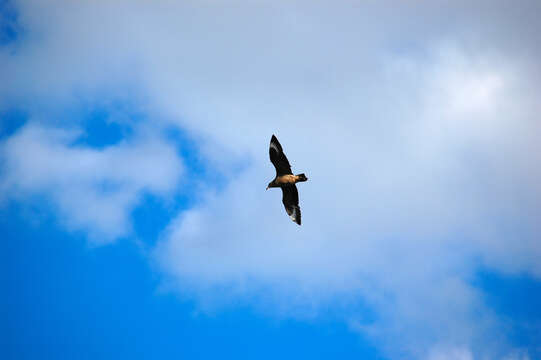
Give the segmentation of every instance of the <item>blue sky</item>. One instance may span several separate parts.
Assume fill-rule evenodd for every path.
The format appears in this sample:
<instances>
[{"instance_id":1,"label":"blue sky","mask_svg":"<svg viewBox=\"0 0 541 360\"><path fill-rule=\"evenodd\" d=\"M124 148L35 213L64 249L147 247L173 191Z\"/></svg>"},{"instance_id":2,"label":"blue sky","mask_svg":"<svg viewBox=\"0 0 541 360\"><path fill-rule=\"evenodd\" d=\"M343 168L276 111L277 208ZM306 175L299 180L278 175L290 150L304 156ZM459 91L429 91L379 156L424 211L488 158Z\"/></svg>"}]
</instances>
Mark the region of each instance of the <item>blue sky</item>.
<instances>
[{"instance_id":1,"label":"blue sky","mask_svg":"<svg viewBox=\"0 0 541 360\"><path fill-rule=\"evenodd\" d=\"M2 359L124 358L306 358L462 360L481 359L528 360L541 358L541 247L539 240L541 205L539 133L539 59L541 49L535 35L541 30L535 15L540 11L537 1L423 2L414 4L386 2L184 2L180 3L125 1L105 3L53 1L47 4L37 1L4 1L0 3L0 134L0 215L2 288L0 334ZM305 172L310 180L299 187L304 225L296 227L285 214L277 191L263 189L275 174L268 158L268 142L273 132L280 139L296 173Z\"/></svg>"},{"instance_id":2,"label":"blue sky","mask_svg":"<svg viewBox=\"0 0 541 360\"><path fill-rule=\"evenodd\" d=\"M193 302L180 299L172 294L159 294L156 290L159 282L138 247L126 240L113 246L89 250L82 236L68 236L56 227L44 223L28 228L28 223L18 215L8 220L4 217L2 221L3 233L8 235L2 243L2 270L5 280L2 301L3 316L2 335L3 358L12 359L61 358L89 358L212 358L217 356L274 358L285 356L308 356L316 358L340 357L349 358L369 355L378 358L376 350L350 331L341 323L328 318L319 324L284 319L274 322L244 306L234 306L213 314L199 314ZM336 340L327 341L330 336Z\"/></svg>"}]
</instances>

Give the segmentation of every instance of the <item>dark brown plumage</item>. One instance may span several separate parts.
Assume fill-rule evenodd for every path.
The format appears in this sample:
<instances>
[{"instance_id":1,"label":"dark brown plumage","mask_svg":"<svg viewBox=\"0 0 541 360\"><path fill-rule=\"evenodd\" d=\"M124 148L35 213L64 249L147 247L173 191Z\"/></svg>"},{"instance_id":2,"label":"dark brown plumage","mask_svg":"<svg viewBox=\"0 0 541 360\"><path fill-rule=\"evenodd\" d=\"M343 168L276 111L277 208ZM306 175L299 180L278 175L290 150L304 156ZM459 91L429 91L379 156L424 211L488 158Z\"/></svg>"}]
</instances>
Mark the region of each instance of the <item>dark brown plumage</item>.
<instances>
[{"instance_id":1,"label":"dark brown plumage","mask_svg":"<svg viewBox=\"0 0 541 360\"><path fill-rule=\"evenodd\" d=\"M298 191L295 184L298 182L303 182L308 180L305 175L306 174L293 175L289 162L283 151L282 147L277 138L272 134L269 150L270 159L276 169L276 176L274 180L270 182L267 188L280 187L283 193L282 201L286 211L290 218L299 225L301 225L301 213L299 203Z\"/></svg>"}]
</instances>

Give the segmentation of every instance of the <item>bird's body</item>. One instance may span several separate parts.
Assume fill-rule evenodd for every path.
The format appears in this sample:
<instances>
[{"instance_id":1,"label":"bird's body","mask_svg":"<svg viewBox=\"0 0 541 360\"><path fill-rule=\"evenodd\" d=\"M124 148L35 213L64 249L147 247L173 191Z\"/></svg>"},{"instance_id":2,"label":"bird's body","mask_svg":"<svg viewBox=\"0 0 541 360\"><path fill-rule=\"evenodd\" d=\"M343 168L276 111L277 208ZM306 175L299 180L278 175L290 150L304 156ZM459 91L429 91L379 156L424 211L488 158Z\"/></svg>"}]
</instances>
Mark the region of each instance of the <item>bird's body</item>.
<instances>
[{"instance_id":1,"label":"bird's body","mask_svg":"<svg viewBox=\"0 0 541 360\"><path fill-rule=\"evenodd\" d=\"M278 176L273 180L274 184L268 187L280 187L289 185L293 185L298 182L303 181L307 181L305 180L301 180L301 176L300 175L286 174L287 175Z\"/></svg>"},{"instance_id":2,"label":"bird's body","mask_svg":"<svg viewBox=\"0 0 541 360\"><path fill-rule=\"evenodd\" d=\"M287 213L293 221L300 225L301 225L301 214L299 205L298 191L295 184L298 182L308 181L307 177L303 174L294 175L291 170L291 167L287 158L284 153L282 148L276 137L273 135L271 139L269 150L270 159L276 169L276 176L274 180L269 183L267 188L280 187L283 193L282 201Z\"/></svg>"}]
</instances>

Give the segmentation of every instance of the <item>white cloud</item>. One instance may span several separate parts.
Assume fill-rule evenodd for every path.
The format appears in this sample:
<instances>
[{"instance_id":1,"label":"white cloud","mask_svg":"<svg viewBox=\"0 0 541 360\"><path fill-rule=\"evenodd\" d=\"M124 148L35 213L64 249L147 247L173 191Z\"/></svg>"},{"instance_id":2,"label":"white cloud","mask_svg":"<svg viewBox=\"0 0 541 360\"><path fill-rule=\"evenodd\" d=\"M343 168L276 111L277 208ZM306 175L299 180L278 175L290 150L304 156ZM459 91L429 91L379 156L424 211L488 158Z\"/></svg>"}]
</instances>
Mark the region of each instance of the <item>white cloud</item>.
<instances>
[{"instance_id":1,"label":"white cloud","mask_svg":"<svg viewBox=\"0 0 541 360\"><path fill-rule=\"evenodd\" d=\"M73 144L80 134L76 131L65 130L29 123L15 134L3 142L0 147L3 164L3 178L0 184L4 197L19 198L42 193L49 196L62 214L61 219L70 229L88 231L97 242L109 241L129 233L131 229L129 217L143 192L164 196L176 188L183 169L182 164L173 146L156 137L143 137L132 142L123 142L100 150Z\"/></svg>"},{"instance_id":2,"label":"white cloud","mask_svg":"<svg viewBox=\"0 0 541 360\"><path fill-rule=\"evenodd\" d=\"M378 55L383 67L364 75L367 91L347 77L339 86L328 85L328 101L318 99L319 89L306 90L309 94L295 94L298 105L281 100L275 107L289 110L272 119L274 107L264 104L263 121L246 121L246 114L217 110L233 129L242 128L244 133L257 135L247 140L233 134L213 132L214 136L236 145L243 142L254 158L252 167L233 180L224 193L213 196L203 207L181 214L156 252L166 271L178 280L181 291L190 291L205 300L222 296L224 286L230 296L251 297L265 289L264 307L274 300L278 309L294 315L320 305L362 297L379 316L373 324L361 314L350 314L350 319L363 334L374 337L393 356L400 350L421 358L431 346L441 340L473 347L477 353L492 357L505 353L505 341L487 348L483 346L499 327L497 316L484 306L481 295L470 283L480 262L502 271L527 271L536 276L541 269L535 259L541 255L541 248L536 242L536 220L528 217L540 210L534 201L525 206L522 198L539 198L539 174L528 165L536 140L527 134L538 129L531 113L523 111L533 106L523 95L530 91L526 73L512 59L502 62L480 54L469 54L461 48L445 43L428 49L427 57ZM311 181L299 186L304 219L302 230L291 226L283 211L278 192L264 193L258 184L265 184L274 175L264 147L272 130L268 125L274 124L296 172L306 172ZM225 94L231 104L245 104L244 96L256 102L247 91L238 96ZM473 357L469 349L435 355L462 358ZM509 236L505 229L513 229L520 242ZM291 310L284 309L283 299L287 299Z\"/></svg>"},{"instance_id":3,"label":"white cloud","mask_svg":"<svg viewBox=\"0 0 541 360\"><path fill-rule=\"evenodd\" d=\"M238 153L250 159L242 173L227 172L230 184L221 192L209 192L197 208L181 213L166 232L154 255L180 289L205 301L218 295L248 299L293 315L314 314L323 303L344 306L344 321L376 340L391 356L401 351L422 358L464 358L505 353L505 340L496 345L486 339L498 332L499 323L470 282L480 264L502 271L541 275L539 233L541 197L538 142L539 86L530 80L539 76L539 46L534 37L541 29L535 18L539 5L532 0L509 7L505 2L370 3L356 6L350 3L230 3L192 2L151 4L144 2L86 3L68 6L60 1L57 8L24 1L21 19L27 30L26 41L14 54L5 51L0 57L2 75L13 85L0 89L4 103L39 98L29 106L40 112L51 102L64 104L72 101L74 89L91 97L128 90L143 99L146 112L190 131L199 139L209 162L222 170L234 162L228 157ZM306 172L310 180L300 186L303 227L294 227L283 211L278 192L262 190L274 174L267 157L267 144L274 131L282 142L296 172ZM158 192L172 187L152 178L133 179L130 170L104 175L104 179L126 181L129 189L149 188ZM54 196L62 211L74 207L68 200L79 199L100 205L99 196L76 186L79 193L65 198L55 194L50 183L56 181L48 175L38 183ZM369 321L348 307L362 298L378 315ZM133 206L137 190L116 193L119 210ZM106 228L115 216L82 215ZM54 142L78 159L88 155L59 141ZM26 190L36 188L17 175L9 183ZM126 212L100 208L98 214L124 214L114 223L127 223ZM102 167L98 150L88 157ZM74 170L56 170L56 178L65 179L63 171L79 174ZM89 220L71 220L80 227L88 227Z\"/></svg>"}]
</instances>

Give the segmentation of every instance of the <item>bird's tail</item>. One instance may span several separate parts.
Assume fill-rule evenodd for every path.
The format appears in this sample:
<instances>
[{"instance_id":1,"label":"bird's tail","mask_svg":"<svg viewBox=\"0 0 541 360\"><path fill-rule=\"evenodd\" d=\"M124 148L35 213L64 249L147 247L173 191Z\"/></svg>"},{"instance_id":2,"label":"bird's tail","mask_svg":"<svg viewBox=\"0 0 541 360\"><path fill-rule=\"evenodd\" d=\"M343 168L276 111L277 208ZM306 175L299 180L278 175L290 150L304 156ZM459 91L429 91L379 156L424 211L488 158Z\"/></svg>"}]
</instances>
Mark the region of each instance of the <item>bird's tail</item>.
<instances>
[{"instance_id":1,"label":"bird's tail","mask_svg":"<svg viewBox=\"0 0 541 360\"><path fill-rule=\"evenodd\" d=\"M308 179L303 172L302 174L300 174L296 175L297 179L296 182L303 182L308 180Z\"/></svg>"}]
</instances>

